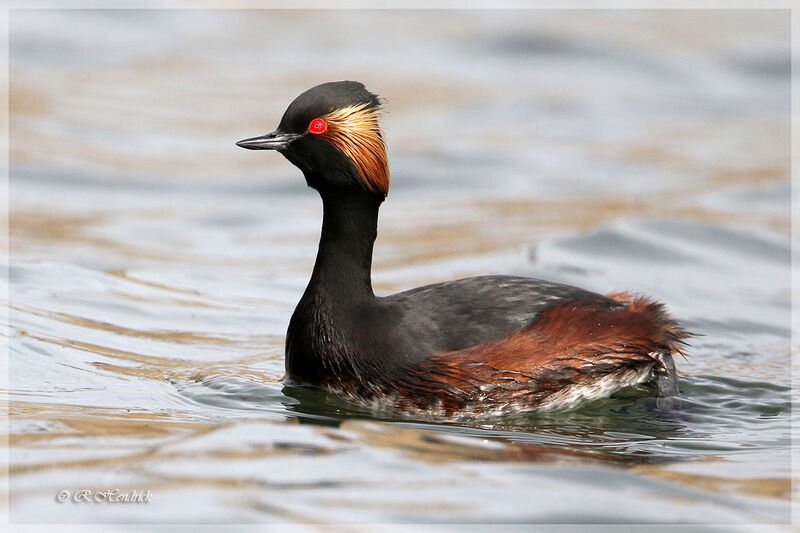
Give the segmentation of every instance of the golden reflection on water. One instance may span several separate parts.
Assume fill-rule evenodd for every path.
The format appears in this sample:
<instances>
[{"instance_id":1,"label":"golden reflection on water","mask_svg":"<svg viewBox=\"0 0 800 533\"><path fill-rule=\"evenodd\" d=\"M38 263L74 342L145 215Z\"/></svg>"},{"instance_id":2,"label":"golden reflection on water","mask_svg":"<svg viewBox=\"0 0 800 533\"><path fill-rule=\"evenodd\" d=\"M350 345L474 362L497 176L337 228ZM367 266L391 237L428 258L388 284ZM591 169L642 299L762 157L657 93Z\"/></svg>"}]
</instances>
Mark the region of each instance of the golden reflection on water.
<instances>
[{"instance_id":1,"label":"golden reflection on water","mask_svg":"<svg viewBox=\"0 0 800 533\"><path fill-rule=\"evenodd\" d=\"M740 185L762 182L783 183L783 174L779 168L765 168L746 171L718 171L712 181L690 187L651 194L611 194L603 196L531 199L527 198L491 197L450 203L448 209L469 210L472 214L471 219L437 220L418 219L415 224L392 224L391 218L381 223L374 264L377 274L383 269L400 268L470 255L478 255L517 249L549 236L555 231L588 230L626 218L673 217L723 224L733 223L759 225L777 231L788 231L790 222L781 212L737 212L687 204L686 200ZM102 226L112 215L75 215L52 211L44 213L39 210L26 211L18 208L11 211L10 222L12 245L17 253L24 253L29 242L63 241L74 245L78 243L117 253L124 257L169 261L178 260L170 249L158 249L156 242L148 249L138 243L95 236L90 230ZM236 258L208 256L182 250L179 261L198 264L248 265L251 261ZM137 283L148 283L177 292L185 289L162 286L136 279ZM108 272L125 278L125 272L117 270ZM191 301L194 306L211 305L198 301ZM176 299L174 303L189 303ZM149 213L141 216L150 217L155 213Z\"/></svg>"},{"instance_id":2,"label":"golden reflection on water","mask_svg":"<svg viewBox=\"0 0 800 533\"><path fill-rule=\"evenodd\" d=\"M58 312L38 312L21 306L11 305L11 309L22 311L56 320L77 326L105 331L118 335L143 339L180 344L209 344L258 348L262 349L266 346L282 346L284 338L273 335L247 336L236 337L232 335L216 336L204 333L186 331L152 330L135 329L105 322ZM192 301L168 300L167 303L203 307L203 304ZM166 301L148 298L144 300L133 300L162 303ZM218 309L217 306L208 305L207 307Z\"/></svg>"},{"instance_id":3,"label":"golden reflection on water","mask_svg":"<svg viewBox=\"0 0 800 533\"><path fill-rule=\"evenodd\" d=\"M189 434L197 435L217 426L203 423L181 421L179 413L170 413L136 410L124 410L80 405L35 403L20 401L12 401L9 406L10 416L23 418L27 420L46 421L57 429L34 433L13 433L9 435L11 445L38 445L44 441L60 441L57 446L79 449L87 448L80 439L87 438L96 439L102 437L134 437L138 439L149 439L168 435ZM11 473L31 470L29 469L68 468L76 466L75 462L65 462L55 461L50 463L38 463L31 465L11 465ZM124 458L102 458L101 460L124 460Z\"/></svg>"},{"instance_id":4,"label":"golden reflection on water","mask_svg":"<svg viewBox=\"0 0 800 533\"><path fill-rule=\"evenodd\" d=\"M633 468L635 472L648 476L664 480L676 482L686 486L719 493L743 493L770 498L778 498L787 500L791 498L792 478L741 478L694 474L651 465L640 465Z\"/></svg>"},{"instance_id":5,"label":"golden reflection on water","mask_svg":"<svg viewBox=\"0 0 800 533\"><path fill-rule=\"evenodd\" d=\"M457 461L518 462L571 463L595 462L600 464L623 465L630 461L624 457L601 453L586 452L562 447L493 440L483 440L429 432L407 427L381 425L362 421L346 421L339 427L358 436L359 440L372 446L401 450L415 460L433 463L443 463Z\"/></svg>"},{"instance_id":6,"label":"golden reflection on water","mask_svg":"<svg viewBox=\"0 0 800 533\"><path fill-rule=\"evenodd\" d=\"M261 382L277 382L282 375L257 371L252 367L257 363L281 357L279 352L268 353L263 352L236 359L230 359L223 362L206 362L190 359L152 356L72 339L57 339L20 330L19 335L32 338L44 343L80 350L135 364L138 366L119 365L96 361L89 363L99 368L121 374L160 381L167 380L177 381L196 380L215 375L238 375ZM273 344L282 345L282 341L273 340Z\"/></svg>"}]
</instances>

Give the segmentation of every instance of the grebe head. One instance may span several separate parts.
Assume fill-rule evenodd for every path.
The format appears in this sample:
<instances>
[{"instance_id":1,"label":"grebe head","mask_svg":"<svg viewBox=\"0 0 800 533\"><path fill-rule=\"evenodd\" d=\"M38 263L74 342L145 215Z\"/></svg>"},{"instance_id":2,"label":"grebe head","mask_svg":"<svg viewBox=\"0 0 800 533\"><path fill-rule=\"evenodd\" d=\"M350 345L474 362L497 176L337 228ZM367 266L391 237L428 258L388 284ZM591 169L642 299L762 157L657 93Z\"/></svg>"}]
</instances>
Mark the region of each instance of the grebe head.
<instances>
[{"instance_id":1,"label":"grebe head","mask_svg":"<svg viewBox=\"0 0 800 533\"><path fill-rule=\"evenodd\" d=\"M322 192L330 190L366 191L382 198L388 193L389 173L385 146L379 125L380 99L360 83L353 81L338 81L318 85L300 94L286 110L277 129L268 134L239 141L237 145L244 148L258 150L277 150L304 173L308 185Z\"/></svg>"}]
</instances>

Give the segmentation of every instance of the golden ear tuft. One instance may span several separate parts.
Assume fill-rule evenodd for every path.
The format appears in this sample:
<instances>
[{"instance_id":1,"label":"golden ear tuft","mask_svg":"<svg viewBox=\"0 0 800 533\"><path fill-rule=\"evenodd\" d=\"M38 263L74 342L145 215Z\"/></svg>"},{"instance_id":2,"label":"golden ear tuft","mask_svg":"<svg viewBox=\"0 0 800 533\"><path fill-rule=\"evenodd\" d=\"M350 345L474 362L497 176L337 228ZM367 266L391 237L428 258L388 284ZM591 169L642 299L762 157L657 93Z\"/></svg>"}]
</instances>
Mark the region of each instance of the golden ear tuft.
<instances>
[{"instance_id":1,"label":"golden ear tuft","mask_svg":"<svg viewBox=\"0 0 800 533\"><path fill-rule=\"evenodd\" d=\"M385 145L378 122L379 116L377 108L368 104L362 104L336 110L321 117L328 123L328 130L322 135L351 159L359 173L361 178L370 190L387 195L389 187L389 169Z\"/></svg>"}]
</instances>

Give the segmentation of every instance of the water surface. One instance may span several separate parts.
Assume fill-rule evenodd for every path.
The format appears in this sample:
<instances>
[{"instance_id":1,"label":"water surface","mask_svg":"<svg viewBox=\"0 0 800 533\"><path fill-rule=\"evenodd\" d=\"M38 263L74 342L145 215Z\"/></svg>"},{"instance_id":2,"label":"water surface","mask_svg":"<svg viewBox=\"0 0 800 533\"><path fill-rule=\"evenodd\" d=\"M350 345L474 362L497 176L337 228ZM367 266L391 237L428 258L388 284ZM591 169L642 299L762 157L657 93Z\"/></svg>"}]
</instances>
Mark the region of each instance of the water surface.
<instances>
[{"instance_id":1,"label":"water surface","mask_svg":"<svg viewBox=\"0 0 800 533\"><path fill-rule=\"evenodd\" d=\"M790 519L790 382L789 24L782 12L298 11L40 10L11 13L10 511L13 522L172 523L784 523ZM291 98L317 82L358 78L388 101L384 122L392 166L392 191L382 211L374 262L376 291L382 294L461 276L502 273L548 278L604 292L626 288L660 298L695 337L687 360L680 360L682 397L660 404L648 388L635 388L571 412L533 413L493 420L425 422L380 416L320 391L282 385L284 332L312 268L321 217L320 202L295 169L275 153L246 153L232 143L273 129ZM57 503L59 490L151 490L148 504Z\"/></svg>"}]
</instances>

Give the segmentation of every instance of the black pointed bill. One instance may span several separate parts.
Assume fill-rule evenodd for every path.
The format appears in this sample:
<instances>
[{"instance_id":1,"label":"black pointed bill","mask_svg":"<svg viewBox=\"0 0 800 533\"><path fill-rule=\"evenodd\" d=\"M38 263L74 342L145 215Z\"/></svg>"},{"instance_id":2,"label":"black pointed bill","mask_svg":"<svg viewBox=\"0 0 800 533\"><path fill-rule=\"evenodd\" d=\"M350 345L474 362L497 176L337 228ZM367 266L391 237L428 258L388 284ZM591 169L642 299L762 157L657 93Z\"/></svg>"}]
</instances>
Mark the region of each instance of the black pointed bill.
<instances>
[{"instance_id":1,"label":"black pointed bill","mask_svg":"<svg viewBox=\"0 0 800 533\"><path fill-rule=\"evenodd\" d=\"M287 148L292 141L302 136L302 134L290 133L286 133L278 131L274 131L265 135L246 139L237 142L236 145L243 148L254 150L282 150Z\"/></svg>"}]
</instances>

